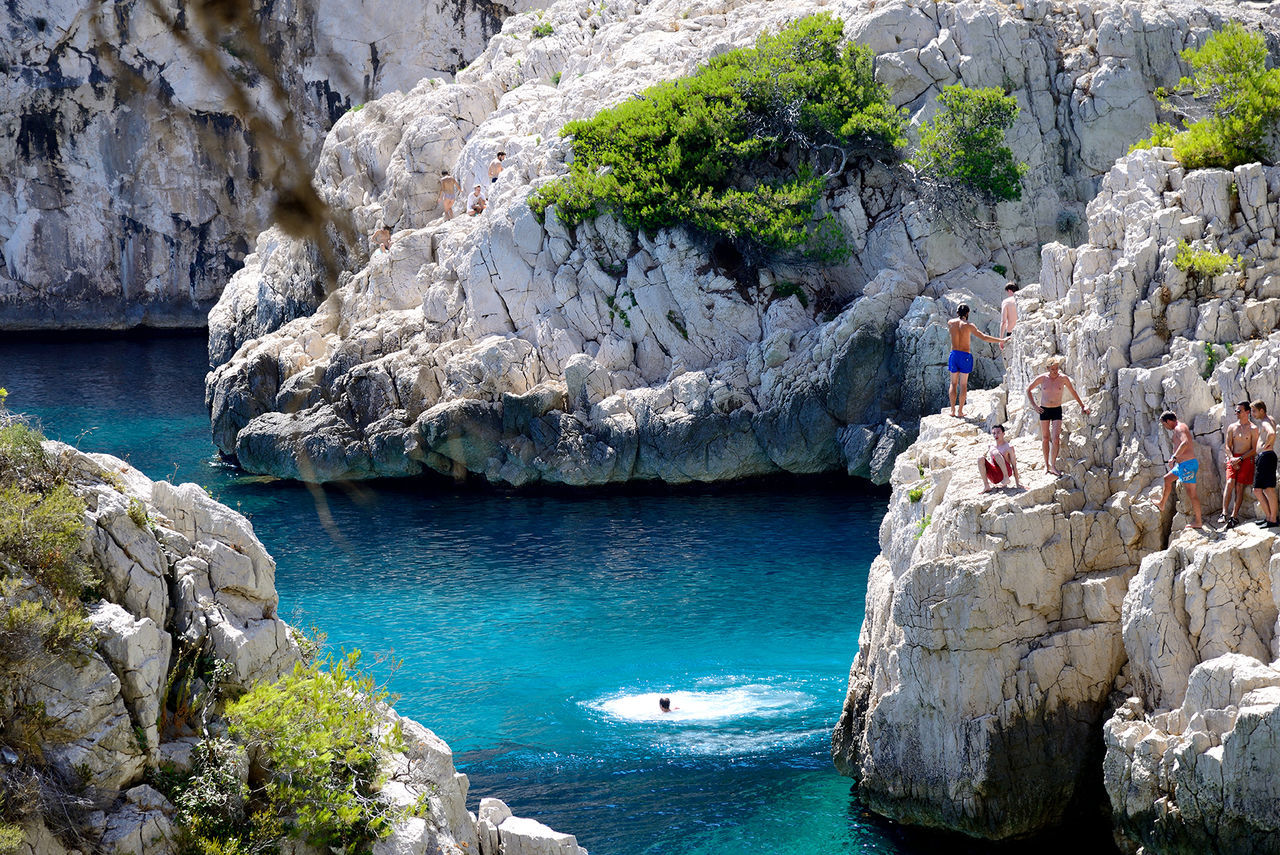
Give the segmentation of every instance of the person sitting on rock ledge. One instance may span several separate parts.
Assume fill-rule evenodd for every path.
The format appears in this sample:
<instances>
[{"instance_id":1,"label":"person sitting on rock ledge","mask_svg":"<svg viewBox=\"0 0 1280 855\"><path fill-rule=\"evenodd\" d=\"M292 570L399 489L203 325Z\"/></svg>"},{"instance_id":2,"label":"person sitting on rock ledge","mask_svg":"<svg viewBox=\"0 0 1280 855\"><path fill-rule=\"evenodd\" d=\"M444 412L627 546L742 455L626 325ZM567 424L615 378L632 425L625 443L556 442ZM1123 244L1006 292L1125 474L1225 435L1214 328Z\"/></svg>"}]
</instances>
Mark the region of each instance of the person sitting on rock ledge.
<instances>
[{"instance_id":1,"label":"person sitting on rock ledge","mask_svg":"<svg viewBox=\"0 0 1280 855\"><path fill-rule=\"evenodd\" d=\"M1063 474L1055 467L1059 454L1063 411L1062 404L1064 391L1069 391L1081 407L1084 415L1089 415L1090 411L1078 394L1069 378L1061 370L1062 358L1055 356L1048 360L1046 372L1038 376L1028 385L1026 395L1032 407L1039 413L1042 437L1042 447L1046 469L1053 477ZM1032 393L1037 387L1041 387L1041 399L1038 404Z\"/></svg>"},{"instance_id":2,"label":"person sitting on rock ledge","mask_svg":"<svg viewBox=\"0 0 1280 855\"><path fill-rule=\"evenodd\" d=\"M384 225L380 225L371 237L371 242L374 246L375 250L380 249L384 251L388 251L390 246L391 234L390 230Z\"/></svg>"},{"instance_id":3,"label":"person sitting on rock ledge","mask_svg":"<svg viewBox=\"0 0 1280 855\"><path fill-rule=\"evenodd\" d=\"M471 217L484 212L487 201L483 192L480 184L476 184L472 192L468 197L467 212Z\"/></svg>"},{"instance_id":4,"label":"person sitting on rock ledge","mask_svg":"<svg viewBox=\"0 0 1280 855\"><path fill-rule=\"evenodd\" d=\"M1222 501L1222 513L1217 521L1229 527L1239 525L1239 512L1243 504L1244 489L1253 483L1255 472L1255 449L1259 432L1250 419L1250 404L1246 400L1235 405L1237 420L1228 426L1225 433L1224 449L1226 453L1226 473Z\"/></svg>"},{"instance_id":5,"label":"person sitting on rock ledge","mask_svg":"<svg viewBox=\"0 0 1280 855\"><path fill-rule=\"evenodd\" d=\"M968 375L973 371L974 362L970 347L971 336L975 335L982 340L993 343L1002 344L1008 339L990 336L984 333L967 320L971 309L967 304L960 304L957 310L957 316L947 321L952 347L948 361L948 370L950 374L949 398L952 417L963 418L967 392ZM957 398L959 403L959 410L957 413Z\"/></svg>"},{"instance_id":6,"label":"person sitting on rock ledge","mask_svg":"<svg viewBox=\"0 0 1280 855\"><path fill-rule=\"evenodd\" d=\"M1017 488L1022 489L1016 461L1016 453L1012 446L1006 441L1004 424L997 424L990 430L995 443L979 462L979 469L984 485L983 494L998 488L1003 488L1007 480L1012 477Z\"/></svg>"},{"instance_id":7,"label":"person sitting on rock ledge","mask_svg":"<svg viewBox=\"0 0 1280 855\"><path fill-rule=\"evenodd\" d=\"M1265 522L1261 520L1257 523L1264 528L1274 528L1280 526L1277 520L1277 498L1276 494L1277 456L1275 451L1276 423L1267 413L1267 407L1260 399L1252 402L1252 413L1258 420L1258 428L1256 452L1256 463L1253 484L1255 496L1258 500Z\"/></svg>"},{"instance_id":8,"label":"person sitting on rock ledge","mask_svg":"<svg viewBox=\"0 0 1280 855\"><path fill-rule=\"evenodd\" d=\"M1163 491L1157 507L1162 514L1176 482L1180 482L1185 486L1188 497L1192 504L1195 522L1189 528L1198 529L1202 528L1201 507L1197 494L1196 478L1199 464L1190 427L1185 423L1180 421L1172 411L1166 411L1160 417L1161 425L1173 433L1175 448L1168 462L1170 468L1163 481Z\"/></svg>"}]
</instances>

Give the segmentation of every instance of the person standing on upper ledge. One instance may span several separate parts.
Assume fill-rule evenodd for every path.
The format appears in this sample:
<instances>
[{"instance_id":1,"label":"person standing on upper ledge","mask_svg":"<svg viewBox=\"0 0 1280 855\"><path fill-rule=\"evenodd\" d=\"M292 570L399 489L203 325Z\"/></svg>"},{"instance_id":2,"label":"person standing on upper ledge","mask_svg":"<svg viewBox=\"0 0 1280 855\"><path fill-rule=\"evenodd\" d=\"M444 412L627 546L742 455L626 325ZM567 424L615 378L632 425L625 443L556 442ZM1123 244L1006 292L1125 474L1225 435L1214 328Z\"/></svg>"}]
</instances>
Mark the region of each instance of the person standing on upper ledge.
<instances>
[{"instance_id":1,"label":"person standing on upper ledge","mask_svg":"<svg viewBox=\"0 0 1280 855\"><path fill-rule=\"evenodd\" d=\"M1255 475L1253 483L1255 495L1260 505L1265 521L1259 521L1259 525L1266 528L1273 528L1280 525L1277 519L1277 499L1276 492L1277 456L1275 451L1276 423L1267 413L1267 407L1260 399L1252 402L1252 413L1258 420Z\"/></svg>"},{"instance_id":2,"label":"person standing on upper ledge","mask_svg":"<svg viewBox=\"0 0 1280 855\"><path fill-rule=\"evenodd\" d=\"M970 347L971 336L975 335L982 340L993 343L1001 344L1008 339L988 336L967 320L970 310L968 304L961 304L957 310L957 317L947 321L952 347L948 361L948 370L950 374L949 398L952 417L963 418L967 392L968 375L972 372L974 363ZM959 410L957 414L957 398L959 403Z\"/></svg>"},{"instance_id":3,"label":"person standing on upper ledge","mask_svg":"<svg viewBox=\"0 0 1280 855\"><path fill-rule=\"evenodd\" d=\"M1001 316L1000 335L1005 338L1009 337L1016 325L1018 318L1018 310L1015 296L1018 289L1017 284L1011 281L1006 284L1006 296L1002 302L1001 309Z\"/></svg>"},{"instance_id":4,"label":"person standing on upper ledge","mask_svg":"<svg viewBox=\"0 0 1280 855\"><path fill-rule=\"evenodd\" d=\"M1162 494L1157 506L1162 514L1175 482L1183 483L1193 508L1195 523L1190 528L1198 529L1202 527L1201 506L1198 497L1196 478L1199 465L1190 428L1186 423L1180 421L1172 411L1166 411L1160 416L1161 425L1173 433L1175 448L1168 462L1170 469L1164 477Z\"/></svg>"},{"instance_id":5,"label":"person standing on upper ledge","mask_svg":"<svg viewBox=\"0 0 1280 855\"><path fill-rule=\"evenodd\" d=\"M1046 372L1036 377L1029 385L1026 393L1031 405L1040 415L1042 447L1046 469L1051 475L1060 476L1061 472L1056 467L1060 447L1061 427L1063 412L1062 404L1064 391L1069 391L1081 407L1084 415L1089 415L1090 411L1075 389L1071 381L1061 370L1062 358L1055 356L1048 360ZM1041 387L1041 399L1038 404L1033 393L1037 387Z\"/></svg>"},{"instance_id":6,"label":"person standing on upper ledge","mask_svg":"<svg viewBox=\"0 0 1280 855\"><path fill-rule=\"evenodd\" d=\"M496 183L497 180L504 168L503 162L506 155L505 151L498 151L494 160L488 165L488 175L492 183Z\"/></svg>"},{"instance_id":7,"label":"person standing on upper ledge","mask_svg":"<svg viewBox=\"0 0 1280 855\"><path fill-rule=\"evenodd\" d=\"M1246 401L1237 403L1235 409L1237 420L1227 427L1225 434L1224 450L1226 454L1226 473L1222 501L1222 513L1217 521L1231 528L1239 524L1239 513L1242 506L1245 487L1252 485L1255 475L1255 454L1259 431L1250 420L1250 404Z\"/></svg>"}]
</instances>

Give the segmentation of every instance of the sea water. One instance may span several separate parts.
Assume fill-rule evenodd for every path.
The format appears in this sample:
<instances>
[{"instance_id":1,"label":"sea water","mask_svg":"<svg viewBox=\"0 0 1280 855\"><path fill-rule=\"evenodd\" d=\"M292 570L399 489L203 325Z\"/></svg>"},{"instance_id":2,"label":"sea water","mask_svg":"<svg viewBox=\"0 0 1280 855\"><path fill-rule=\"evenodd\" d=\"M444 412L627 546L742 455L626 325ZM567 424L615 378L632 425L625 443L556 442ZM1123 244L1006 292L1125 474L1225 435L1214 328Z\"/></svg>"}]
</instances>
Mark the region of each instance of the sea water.
<instances>
[{"instance_id":1,"label":"sea water","mask_svg":"<svg viewBox=\"0 0 1280 855\"><path fill-rule=\"evenodd\" d=\"M471 809L482 795L500 796L517 812L574 834L594 855L883 852L932 851L935 847L903 844L896 829L867 815L830 763L830 732L839 715L864 611L865 584L887 495L856 479L768 482L710 488L502 492L428 478L313 488L245 474L217 461L203 400L204 338L194 335L94 340L19 339L0 344L0 385L9 389L9 408L35 415L48 436L125 458L154 479L194 481L246 515L275 559L282 617L326 633L331 649L356 649L399 697L397 709L424 722L452 746L457 766L471 778ZM670 697L672 713L659 712L658 697Z\"/></svg>"}]
</instances>

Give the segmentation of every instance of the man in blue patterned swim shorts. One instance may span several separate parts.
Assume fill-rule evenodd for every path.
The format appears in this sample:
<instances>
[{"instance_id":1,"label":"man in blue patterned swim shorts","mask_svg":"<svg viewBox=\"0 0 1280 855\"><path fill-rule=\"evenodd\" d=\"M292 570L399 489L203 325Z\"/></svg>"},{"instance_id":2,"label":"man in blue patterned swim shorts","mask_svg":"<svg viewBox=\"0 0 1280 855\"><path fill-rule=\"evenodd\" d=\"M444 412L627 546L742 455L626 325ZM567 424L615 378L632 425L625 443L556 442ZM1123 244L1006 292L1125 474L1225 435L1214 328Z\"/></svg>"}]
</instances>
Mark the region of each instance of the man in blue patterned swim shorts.
<instances>
[{"instance_id":1,"label":"man in blue patterned swim shorts","mask_svg":"<svg viewBox=\"0 0 1280 855\"><path fill-rule=\"evenodd\" d=\"M970 310L967 304L961 304L957 310L957 317L948 321L952 349L948 361L948 371L950 375L949 397L952 416L963 418L967 391L968 375L972 372L974 364L973 356L970 350L970 337L975 334L979 339L993 343L1004 343L1008 337L1000 338L991 336L984 333L968 320ZM959 403L959 409L957 413L957 398Z\"/></svg>"},{"instance_id":2,"label":"man in blue patterned swim shorts","mask_svg":"<svg viewBox=\"0 0 1280 855\"><path fill-rule=\"evenodd\" d=\"M1186 423L1180 421L1172 411L1165 411L1160 418L1162 426L1173 433L1175 448L1168 462L1170 468L1163 481L1163 491L1157 508L1163 513L1167 501L1172 492L1174 483L1179 482L1183 484L1193 509L1195 522L1191 527L1199 530L1202 526L1201 507L1198 497L1196 479L1199 465L1190 428Z\"/></svg>"}]
</instances>

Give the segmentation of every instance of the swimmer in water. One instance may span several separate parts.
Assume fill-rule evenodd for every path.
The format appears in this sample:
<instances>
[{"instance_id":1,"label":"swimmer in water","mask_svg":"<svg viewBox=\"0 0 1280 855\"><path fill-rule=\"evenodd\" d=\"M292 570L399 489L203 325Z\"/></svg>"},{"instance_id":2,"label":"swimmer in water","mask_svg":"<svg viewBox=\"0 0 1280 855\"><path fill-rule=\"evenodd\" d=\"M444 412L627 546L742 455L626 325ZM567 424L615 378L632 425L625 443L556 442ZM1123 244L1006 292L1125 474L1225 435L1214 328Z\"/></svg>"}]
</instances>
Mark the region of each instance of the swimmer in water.
<instances>
[{"instance_id":1,"label":"swimmer in water","mask_svg":"<svg viewBox=\"0 0 1280 855\"><path fill-rule=\"evenodd\" d=\"M665 713L669 713L674 710L678 710L680 708L672 708L670 699L667 697L659 697L659 704L660 712Z\"/></svg>"}]
</instances>

